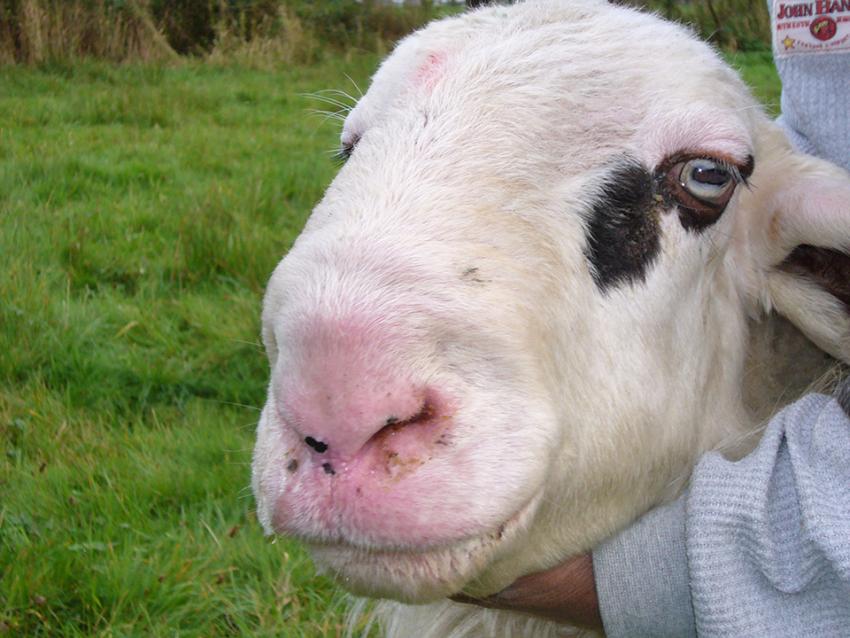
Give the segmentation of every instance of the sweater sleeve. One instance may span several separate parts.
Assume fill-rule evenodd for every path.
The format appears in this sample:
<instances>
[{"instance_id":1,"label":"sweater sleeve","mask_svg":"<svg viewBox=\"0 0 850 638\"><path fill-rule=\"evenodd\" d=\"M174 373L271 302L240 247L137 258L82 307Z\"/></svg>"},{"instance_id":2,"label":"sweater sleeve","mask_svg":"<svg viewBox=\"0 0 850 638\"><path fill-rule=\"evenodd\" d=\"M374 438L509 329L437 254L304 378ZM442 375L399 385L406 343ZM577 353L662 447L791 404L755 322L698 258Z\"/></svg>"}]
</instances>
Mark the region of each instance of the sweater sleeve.
<instances>
[{"instance_id":1,"label":"sweater sleeve","mask_svg":"<svg viewBox=\"0 0 850 638\"><path fill-rule=\"evenodd\" d=\"M822 395L809 395L782 411L769 425L756 451L739 462L731 462L716 453L705 455L695 471L687 501L686 537L692 601L698 636L817 636L823 638L847 636L850 625L850 420L835 400Z\"/></svg>"},{"instance_id":2,"label":"sweater sleeve","mask_svg":"<svg viewBox=\"0 0 850 638\"><path fill-rule=\"evenodd\" d=\"M608 638L643 636L668 637L789 636L847 637L850 624L850 420L836 401L821 395L809 395L786 409L771 421L757 449L742 461L732 462L713 452L705 456L695 470L689 492L672 504L657 509L594 551L593 560L602 617Z\"/></svg>"},{"instance_id":3,"label":"sweater sleeve","mask_svg":"<svg viewBox=\"0 0 850 638\"><path fill-rule=\"evenodd\" d=\"M688 638L696 635L694 615L691 603L685 536L685 499L681 498L674 502L651 511L627 529L598 546L593 553L593 566L600 611L607 638L628 638L643 637L664 638Z\"/></svg>"}]
</instances>

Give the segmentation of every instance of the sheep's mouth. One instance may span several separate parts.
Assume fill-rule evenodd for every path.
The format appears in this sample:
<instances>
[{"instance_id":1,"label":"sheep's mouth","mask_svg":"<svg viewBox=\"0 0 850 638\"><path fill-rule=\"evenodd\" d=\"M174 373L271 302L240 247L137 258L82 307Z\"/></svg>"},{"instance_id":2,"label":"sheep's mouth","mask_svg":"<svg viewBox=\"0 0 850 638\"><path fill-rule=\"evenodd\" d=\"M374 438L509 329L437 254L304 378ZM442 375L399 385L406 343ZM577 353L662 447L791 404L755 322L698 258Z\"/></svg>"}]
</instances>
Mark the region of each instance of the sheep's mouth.
<instances>
[{"instance_id":1,"label":"sheep's mouth","mask_svg":"<svg viewBox=\"0 0 850 638\"><path fill-rule=\"evenodd\" d=\"M427 602L463 591L479 577L506 548L521 538L533 519L541 499L542 492L533 497L501 524L493 529L452 544L427 549L387 547L368 547L346 542L306 542L318 566L333 577L345 588L355 594L397 599L406 602Z\"/></svg>"}]
</instances>

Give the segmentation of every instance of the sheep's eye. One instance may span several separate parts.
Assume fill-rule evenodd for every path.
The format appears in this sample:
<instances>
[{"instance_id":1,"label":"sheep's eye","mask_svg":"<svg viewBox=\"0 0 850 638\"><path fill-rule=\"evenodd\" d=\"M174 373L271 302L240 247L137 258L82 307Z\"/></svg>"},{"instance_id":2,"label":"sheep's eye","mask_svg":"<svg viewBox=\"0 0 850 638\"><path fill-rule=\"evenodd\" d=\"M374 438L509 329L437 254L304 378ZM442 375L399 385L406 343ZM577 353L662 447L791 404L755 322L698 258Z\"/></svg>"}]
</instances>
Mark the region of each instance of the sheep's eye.
<instances>
[{"instance_id":1,"label":"sheep's eye","mask_svg":"<svg viewBox=\"0 0 850 638\"><path fill-rule=\"evenodd\" d=\"M678 207L680 221L686 229L699 231L716 222L721 216L739 183L745 183L747 178L752 171L752 159L748 158L747 162L742 168L718 159L691 156L670 159L657 175L665 200Z\"/></svg>"},{"instance_id":2,"label":"sheep's eye","mask_svg":"<svg viewBox=\"0 0 850 638\"><path fill-rule=\"evenodd\" d=\"M350 143L343 143L334 155L334 160L338 162L343 163L348 160L352 153L354 148L354 144Z\"/></svg>"},{"instance_id":3,"label":"sheep's eye","mask_svg":"<svg viewBox=\"0 0 850 638\"><path fill-rule=\"evenodd\" d=\"M341 142L340 148L334 155L334 159L338 162L343 163L349 159L355 147L359 141L360 137L359 135L350 135L347 140L344 138Z\"/></svg>"},{"instance_id":4,"label":"sheep's eye","mask_svg":"<svg viewBox=\"0 0 850 638\"><path fill-rule=\"evenodd\" d=\"M731 172L723 165L710 159L698 158L680 164L678 180L679 186L696 199L708 205L715 206L725 206L734 191L736 183Z\"/></svg>"}]
</instances>

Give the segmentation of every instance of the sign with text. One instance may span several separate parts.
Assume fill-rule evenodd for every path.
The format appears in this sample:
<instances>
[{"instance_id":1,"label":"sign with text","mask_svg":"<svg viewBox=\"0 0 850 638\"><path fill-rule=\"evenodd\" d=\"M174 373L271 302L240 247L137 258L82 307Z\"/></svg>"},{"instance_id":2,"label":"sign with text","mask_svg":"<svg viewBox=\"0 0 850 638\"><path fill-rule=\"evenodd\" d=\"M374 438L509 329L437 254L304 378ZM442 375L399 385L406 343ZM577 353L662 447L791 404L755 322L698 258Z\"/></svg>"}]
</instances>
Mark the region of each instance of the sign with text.
<instances>
[{"instance_id":1,"label":"sign with text","mask_svg":"<svg viewBox=\"0 0 850 638\"><path fill-rule=\"evenodd\" d=\"M805 2L787 2L780 0L774 0L771 19L773 31L773 44L775 57L781 57L798 54L835 52L843 50L850 51L850 0L812 0Z\"/></svg>"}]
</instances>

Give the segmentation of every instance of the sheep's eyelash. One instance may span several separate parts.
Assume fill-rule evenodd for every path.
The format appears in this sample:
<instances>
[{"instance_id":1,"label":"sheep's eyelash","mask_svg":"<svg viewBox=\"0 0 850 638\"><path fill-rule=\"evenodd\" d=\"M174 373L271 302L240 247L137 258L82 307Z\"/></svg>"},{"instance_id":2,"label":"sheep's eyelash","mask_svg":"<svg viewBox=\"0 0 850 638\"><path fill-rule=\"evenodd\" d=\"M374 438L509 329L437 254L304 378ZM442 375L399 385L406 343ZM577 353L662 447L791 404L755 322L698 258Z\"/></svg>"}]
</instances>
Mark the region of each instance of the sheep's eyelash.
<instances>
[{"instance_id":1,"label":"sheep's eyelash","mask_svg":"<svg viewBox=\"0 0 850 638\"><path fill-rule=\"evenodd\" d=\"M344 164L350 157L354 147L353 145L343 145L334 152L332 156L332 160L337 164Z\"/></svg>"},{"instance_id":2,"label":"sheep's eyelash","mask_svg":"<svg viewBox=\"0 0 850 638\"><path fill-rule=\"evenodd\" d=\"M729 172L735 182L749 188L749 179L753 174L755 167L755 160L752 154L748 154L743 164L739 164L733 163L723 158L713 157L704 158L718 163L723 168Z\"/></svg>"},{"instance_id":3,"label":"sheep's eyelash","mask_svg":"<svg viewBox=\"0 0 850 638\"><path fill-rule=\"evenodd\" d=\"M354 149L360 140L361 135L353 135L349 142L342 142L338 150L334 153L333 158L337 163L341 164L348 160L353 152Z\"/></svg>"},{"instance_id":4,"label":"sheep's eyelash","mask_svg":"<svg viewBox=\"0 0 850 638\"><path fill-rule=\"evenodd\" d=\"M729 173L732 177L736 184L742 184L745 186L749 186L747 177L744 176L741 171L741 167L726 160L705 155L707 156L698 156L693 159L702 159L714 162Z\"/></svg>"},{"instance_id":5,"label":"sheep's eyelash","mask_svg":"<svg viewBox=\"0 0 850 638\"><path fill-rule=\"evenodd\" d=\"M748 188L749 186L749 179L754 169L754 159L752 155L748 155L744 164L740 165L733 163L726 159L706 153L681 153L668 158L664 164L668 168L678 163L698 159L709 161L714 163L728 172L736 184L741 184Z\"/></svg>"}]
</instances>

